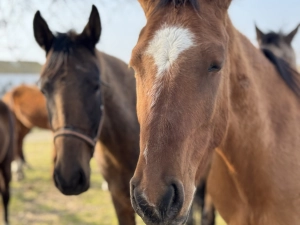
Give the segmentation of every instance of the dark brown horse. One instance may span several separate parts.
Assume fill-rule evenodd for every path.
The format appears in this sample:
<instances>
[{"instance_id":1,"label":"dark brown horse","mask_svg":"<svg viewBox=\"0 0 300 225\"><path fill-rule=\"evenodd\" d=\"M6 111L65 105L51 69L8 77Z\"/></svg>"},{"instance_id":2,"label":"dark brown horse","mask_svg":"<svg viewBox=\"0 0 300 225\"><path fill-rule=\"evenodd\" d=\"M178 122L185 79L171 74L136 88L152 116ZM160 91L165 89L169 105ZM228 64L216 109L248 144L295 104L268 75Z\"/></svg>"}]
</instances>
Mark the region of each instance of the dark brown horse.
<instances>
[{"instance_id":1,"label":"dark brown horse","mask_svg":"<svg viewBox=\"0 0 300 225\"><path fill-rule=\"evenodd\" d=\"M13 112L15 117L16 124L16 128L15 130L17 139L16 150L13 164L12 169L16 174L17 181L24 178L23 165L25 162L23 147L23 140L33 127L37 127L45 129L50 129L46 106L46 101L44 96L36 86L21 85L14 88L10 91L5 94L2 99L10 108Z\"/></svg>"},{"instance_id":2,"label":"dark brown horse","mask_svg":"<svg viewBox=\"0 0 300 225\"><path fill-rule=\"evenodd\" d=\"M147 224L182 224L186 221L199 179L204 175L208 164L212 162L208 180L208 190L218 211L229 225L261 225L298 224L300 219L299 183L300 169L300 109L298 75L293 70L283 69L279 74L276 69L286 66L269 51L264 54L276 64L276 67L244 36L237 31L232 24L227 12L231 0L139 0L147 18L147 24L141 31L137 45L133 50L130 65L135 69L137 88L137 112L140 125L140 154L136 170L131 183L131 195L133 207Z\"/></svg>"},{"instance_id":3,"label":"dark brown horse","mask_svg":"<svg viewBox=\"0 0 300 225\"><path fill-rule=\"evenodd\" d=\"M290 33L286 34L279 32L278 33L274 32L264 33L256 26L256 31L257 39L259 46L262 50L266 49L272 52L276 57L281 58L287 62L288 62L290 66L294 69L298 68L297 67L296 64L296 55L294 50L291 44L294 38L298 31L300 24L294 29Z\"/></svg>"},{"instance_id":4,"label":"dark brown horse","mask_svg":"<svg viewBox=\"0 0 300 225\"><path fill-rule=\"evenodd\" d=\"M134 172L139 153L139 126L136 114L136 104L135 81L132 70L123 62L118 59L96 50L95 46L99 40L101 32L100 18L97 9L93 6L89 21L82 33L77 34L73 32L53 34L38 11L34 18L34 33L37 43L45 50L47 59L40 77L42 91L46 97L51 126L54 132L54 144L56 151L55 169L53 176L56 187L65 195L76 195L88 190L90 183L90 167L89 163L94 151L95 141L99 140L100 151L97 158L104 177L108 184L120 224L128 225L135 224L135 214L130 202L129 182Z\"/></svg>"},{"instance_id":5,"label":"dark brown horse","mask_svg":"<svg viewBox=\"0 0 300 225\"><path fill-rule=\"evenodd\" d=\"M9 184L11 180L11 163L13 159L14 149L15 138L14 133L14 120L13 115L9 108L4 102L0 100L0 191L2 196L2 200L4 212L4 218L5 224L8 224L8 206L10 198L10 189Z\"/></svg>"}]
</instances>

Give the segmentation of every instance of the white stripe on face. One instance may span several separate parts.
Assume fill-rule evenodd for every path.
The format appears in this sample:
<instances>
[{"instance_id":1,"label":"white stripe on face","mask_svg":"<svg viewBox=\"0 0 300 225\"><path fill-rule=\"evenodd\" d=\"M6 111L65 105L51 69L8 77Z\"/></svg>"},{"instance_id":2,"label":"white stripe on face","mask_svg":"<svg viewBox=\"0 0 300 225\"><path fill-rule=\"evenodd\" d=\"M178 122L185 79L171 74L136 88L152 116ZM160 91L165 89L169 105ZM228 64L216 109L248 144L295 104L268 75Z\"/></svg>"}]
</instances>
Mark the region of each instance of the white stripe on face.
<instances>
[{"instance_id":1,"label":"white stripe on face","mask_svg":"<svg viewBox=\"0 0 300 225\"><path fill-rule=\"evenodd\" d=\"M165 25L156 32L153 38L150 42L145 54L152 57L157 68L157 72L154 83L149 94L152 96L152 101L149 108L151 108L155 105L159 96L162 91L163 87L163 78L166 73L176 62L181 53L195 45L194 44L194 36L189 29L181 27L175 26L169 26ZM147 164L148 147L148 143L147 143L144 150L143 155Z\"/></svg>"},{"instance_id":2,"label":"white stripe on face","mask_svg":"<svg viewBox=\"0 0 300 225\"><path fill-rule=\"evenodd\" d=\"M155 105L160 94L163 88L163 83L162 78L166 75L169 70L176 62L181 53L190 48L194 45L194 36L189 29L181 27L175 26L169 26L165 25L157 31L153 38L150 42L145 54L152 57L157 68L157 72L155 81L150 94L152 97L152 101L150 107L151 108Z\"/></svg>"},{"instance_id":3,"label":"white stripe on face","mask_svg":"<svg viewBox=\"0 0 300 225\"><path fill-rule=\"evenodd\" d=\"M150 42L146 52L147 55L152 56L154 60L157 67L157 73L156 77L158 78L162 76L164 72L168 71L171 66L175 63L181 53L194 45L194 40L193 42L194 37L193 33L190 32L189 29L175 26L169 26L164 25L161 29L157 31L153 38Z\"/></svg>"}]
</instances>

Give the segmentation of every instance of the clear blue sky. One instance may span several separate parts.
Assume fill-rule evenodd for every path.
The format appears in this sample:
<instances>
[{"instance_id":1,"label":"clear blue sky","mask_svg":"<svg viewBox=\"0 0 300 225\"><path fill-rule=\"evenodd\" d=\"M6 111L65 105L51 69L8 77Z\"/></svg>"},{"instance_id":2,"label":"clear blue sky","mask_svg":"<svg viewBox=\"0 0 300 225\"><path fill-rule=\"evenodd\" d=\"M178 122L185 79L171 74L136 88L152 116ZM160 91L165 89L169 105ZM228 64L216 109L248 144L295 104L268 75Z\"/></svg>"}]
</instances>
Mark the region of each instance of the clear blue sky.
<instances>
[{"instance_id":1,"label":"clear blue sky","mask_svg":"<svg viewBox=\"0 0 300 225\"><path fill-rule=\"evenodd\" d=\"M119 7L113 0L97 0L73 1L72 8L60 3L55 5L47 4L43 1L37 0L35 3L22 18L18 23L17 28L8 29L6 35L1 34L0 47L0 60L31 60L43 63L45 59L44 53L34 41L32 26L32 19L35 11L39 9L52 30L64 32L72 28L77 31L81 31L87 21L91 8L92 3L98 7L102 21L103 30L101 40L97 47L100 50L120 58L128 63L132 48L133 48L136 42L139 32L145 23L144 15L137 1L138 0L119 0ZM300 21L300 0L234 0L230 8L230 15L234 25L256 45L254 22L264 31L274 30L275 31L281 30L287 32L295 28ZM300 30L293 43L298 59L300 65ZM10 47L13 51L7 50L6 44Z\"/></svg>"}]
</instances>

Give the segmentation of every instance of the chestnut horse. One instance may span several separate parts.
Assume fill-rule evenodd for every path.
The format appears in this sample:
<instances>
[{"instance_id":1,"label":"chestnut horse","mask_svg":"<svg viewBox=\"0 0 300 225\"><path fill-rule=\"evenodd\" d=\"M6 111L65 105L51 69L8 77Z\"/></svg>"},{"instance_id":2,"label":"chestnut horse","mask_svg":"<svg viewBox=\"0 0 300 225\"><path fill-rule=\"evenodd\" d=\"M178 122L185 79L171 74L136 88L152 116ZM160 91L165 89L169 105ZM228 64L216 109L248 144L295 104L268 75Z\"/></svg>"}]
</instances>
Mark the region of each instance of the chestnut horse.
<instances>
[{"instance_id":1,"label":"chestnut horse","mask_svg":"<svg viewBox=\"0 0 300 225\"><path fill-rule=\"evenodd\" d=\"M208 163L212 162L208 180L208 190L218 211L229 225L261 225L298 224L300 219L299 183L300 169L300 116L299 85L295 71L287 69L270 51L266 52L267 57L272 60L276 67L244 36L235 29L228 15L228 8L232 0L139 0L147 19L146 26L142 29L136 46L133 50L130 65L134 68L137 86L137 113L140 126L140 154L136 170L131 182L131 200L134 208L147 224L183 224L187 219L195 192L195 187L207 168ZM278 73L276 69L285 67Z\"/></svg>"},{"instance_id":2,"label":"chestnut horse","mask_svg":"<svg viewBox=\"0 0 300 225\"><path fill-rule=\"evenodd\" d=\"M16 150L16 155L14 156L15 164L13 164L13 172L16 172L17 180L20 180L24 178L23 165L25 162L23 147L23 140L33 127L37 127L45 129L50 129L47 112L46 105L46 101L44 96L36 86L21 85L14 88L10 91L5 94L2 99L10 108L13 112L15 117L16 125L16 131L15 129L17 139Z\"/></svg>"},{"instance_id":3,"label":"chestnut horse","mask_svg":"<svg viewBox=\"0 0 300 225\"><path fill-rule=\"evenodd\" d=\"M11 179L11 163L13 159L15 138L14 133L14 122L13 115L8 106L4 102L0 100L0 190L2 197L2 201L4 212L4 218L5 224L8 224L8 206L10 198L10 191L9 186Z\"/></svg>"},{"instance_id":4,"label":"chestnut horse","mask_svg":"<svg viewBox=\"0 0 300 225\"><path fill-rule=\"evenodd\" d=\"M133 73L123 61L96 50L95 46L99 40L101 32L101 23L97 8L93 6L88 22L82 33L78 34L73 32L53 34L39 11L34 16L34 35L37 42L46 52L46 61L40 77L41 89L45 96L51 127L54 132L54 143L56 155L53 177L56 186L64 195L77 195L88 190L90 183L90 167L89 163L97 140L100 146L100 151L97 158L104 177L108 185L120 224L128 225L135 224L135 213L130 202L130 195L129 182L134 172L139 153L139 126L136 113L136 102L135 81Z\"/></svg>"},{"instance_id":5,"label":"chestnut horse","mask_svg":"<svg viewBox=\"0 0 300 225\"><path fill-rule=\"evenodd\" d=\"M276 57L281 58L287 62L288 62L290 66L294 69L297 69L296 59L296 55L294 50L291 44L294 38L298 31L300 24L294 29L290 33L286 34L279 32L278 33L274 32L264 33L256 26L255 25L257 39L259 46L259 48L263 50L266 49L272 52Z\"/></svg>"}]
</instances>

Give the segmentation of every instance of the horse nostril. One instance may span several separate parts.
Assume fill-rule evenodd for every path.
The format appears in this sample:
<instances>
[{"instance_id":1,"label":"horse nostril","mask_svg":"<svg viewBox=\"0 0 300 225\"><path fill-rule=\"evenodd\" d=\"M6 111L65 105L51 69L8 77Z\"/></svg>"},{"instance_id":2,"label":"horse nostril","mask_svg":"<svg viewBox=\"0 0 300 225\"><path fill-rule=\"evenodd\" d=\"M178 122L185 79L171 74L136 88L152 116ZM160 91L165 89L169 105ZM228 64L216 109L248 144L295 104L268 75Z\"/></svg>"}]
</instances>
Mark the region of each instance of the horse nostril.
<instances>
[{"instance_id":1,"label":"horse nostril","mask_svg":"<svg viewBox=\"0 0 300 225\"><path fill-rule=\"evenodd\" d=\"M171 184L168 189L164 196L163 195L159 209L159 210L161 213L163 219L166 217L171 218L175 217L180 211L181 207L182 208L184 197L183 191L183 187L181 183L174 182L176 183Z\"/></svg>"},{"instance_id":2,"label":"horse nostril","mask_svg":"<svg viewBox=\"0 0 300 225\"><path fill-rule=\"evenodd\" d=\"M174 219L179 214L181 209L183 205L184 200L183 185L179 182L174 182L165 189L166 191L161 196L157 196L158 203L156 202L149 202L149 200L146 193L140 192L138 186L135 186L134 182L130 182L131 192L131 199L132 205L135 210L142 218L147 220L152 222L150 223L160 223L168 221Z\"/></svg>"},{"instance_id":3,"label":"horse nostril","mask_svg":"<svg viewBox=\"0 0 300 225\"><path fill-rule=\"evenodd\" d=\"M80 174L79 184L81 185L85 185L86 181L86 177L83 171L81 169Z\"/></svg>"},{"instance_id":4,"label":"horse nostril","mask_svg":"<svg viewBox=\"0 0 300 225\"><path fill-rule=\"evenodd\" d=\"M85 176L84 172L81 170L78 171L78 172L73 175L72 183L74 187L79 186L84 186L85 184L86 179Z\"/></svg>"},{"instance_id":5,"label":"horse nostril","mask_svg":"<svg viewBox=\"0 0 300 225\"><path fill-rule=\"evenodd\" d=\"M175 189L173 185L171 185L168 189L164 196L162 198L160 206L160 211L163 216L168 214L168 212L172 206L173 202L173 199L175 199Z\"/></svg>"}]
</instances>

